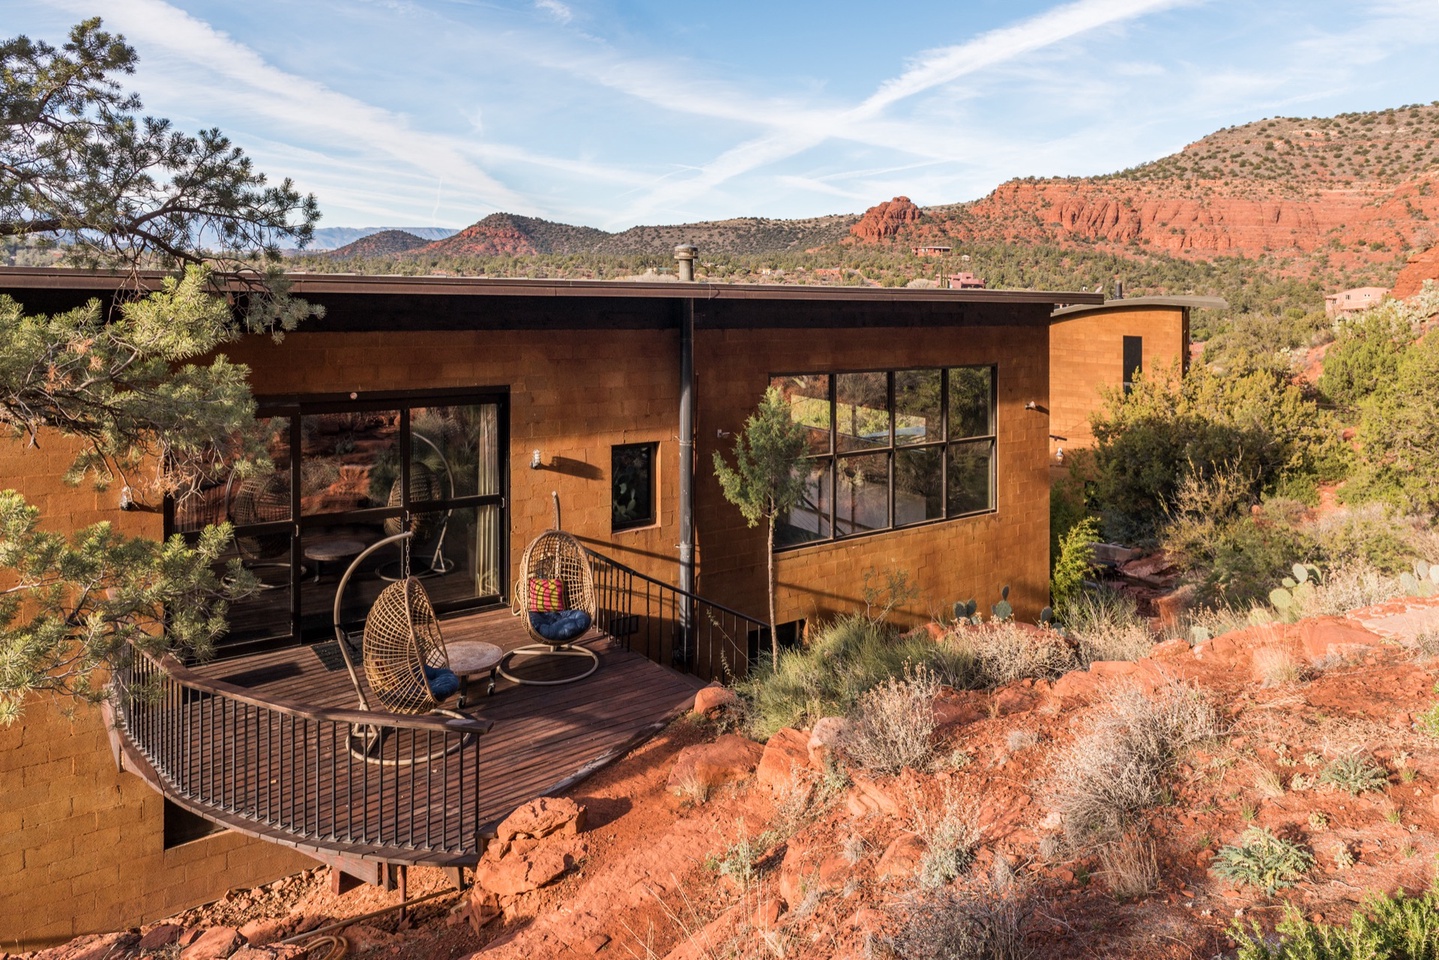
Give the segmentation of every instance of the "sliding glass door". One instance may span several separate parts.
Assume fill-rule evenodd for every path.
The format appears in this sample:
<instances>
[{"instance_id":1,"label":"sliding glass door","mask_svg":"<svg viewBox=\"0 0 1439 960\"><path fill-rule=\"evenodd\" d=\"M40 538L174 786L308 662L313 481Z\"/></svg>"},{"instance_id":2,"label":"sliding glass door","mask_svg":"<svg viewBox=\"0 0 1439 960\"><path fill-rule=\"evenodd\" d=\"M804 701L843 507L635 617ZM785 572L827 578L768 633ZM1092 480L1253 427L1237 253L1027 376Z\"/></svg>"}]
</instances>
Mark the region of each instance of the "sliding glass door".
<instances>
[{"instance_id":1,"label":"sliding glass door","mask_svg":"<svg viewBox=\"0 0 1439 960\"><path fill-rule=\"evenodd\" d=\"M261 581L259 593L233 604L225 647L234 652L331 637L335 592L347 567L371 545L402 531L414 536L367 556L346 588L341 619L358 624L385 585L409 574L421 578L439 613L493 605L504 600L508 521L506 505L508 398L503 392L446 392L442 393L367 395L363 397L261 398L259 413L265 429L270 464L247 472L236 469L171 506L170 529L193 536L204 524L227 520L235 526L234 556Z\"/></svg>"}]
</instances>

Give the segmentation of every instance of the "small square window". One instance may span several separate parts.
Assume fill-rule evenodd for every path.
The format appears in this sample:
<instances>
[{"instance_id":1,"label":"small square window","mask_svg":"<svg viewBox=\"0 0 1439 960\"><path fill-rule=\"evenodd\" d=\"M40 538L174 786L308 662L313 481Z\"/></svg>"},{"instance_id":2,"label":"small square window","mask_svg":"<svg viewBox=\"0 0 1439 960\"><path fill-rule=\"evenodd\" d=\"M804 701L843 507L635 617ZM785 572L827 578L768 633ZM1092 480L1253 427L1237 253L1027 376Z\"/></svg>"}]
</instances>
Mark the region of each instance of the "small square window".
<instances>
[{"instance_id":1,"label":"small square window","mask_svg":"<svg viewBox=\"0 0 1439 960\"><path fill-rule=\"evenodd\" d=\"M616 445L612 449L611 477L612 495L612 529L619 530L651 525L656 522L655 471L657 443Z\"/></svg>"}]
</instances>

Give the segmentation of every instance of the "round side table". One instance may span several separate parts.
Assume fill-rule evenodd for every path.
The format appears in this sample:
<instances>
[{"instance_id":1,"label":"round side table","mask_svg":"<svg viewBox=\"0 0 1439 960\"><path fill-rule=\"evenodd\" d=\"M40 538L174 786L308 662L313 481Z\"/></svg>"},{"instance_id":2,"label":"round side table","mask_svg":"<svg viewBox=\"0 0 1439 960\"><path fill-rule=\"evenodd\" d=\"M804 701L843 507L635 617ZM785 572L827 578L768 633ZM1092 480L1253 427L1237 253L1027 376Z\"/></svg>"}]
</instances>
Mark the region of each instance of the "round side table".
<instances>
[{"instance_id":1,"label":"round side table","mask_svg":"<svg viewBox=\"0 0 1439 960\"><path fill-rule=\"evenodd\" d=\"M504 653L499 646L481 641L468 640L446 644L446 653L452 670L461 680L459 706L466 706L468 698L468 686L471 679L488 673L487 696L493 694L496 680L496 672Z\"/></svg>"}]
</instances>

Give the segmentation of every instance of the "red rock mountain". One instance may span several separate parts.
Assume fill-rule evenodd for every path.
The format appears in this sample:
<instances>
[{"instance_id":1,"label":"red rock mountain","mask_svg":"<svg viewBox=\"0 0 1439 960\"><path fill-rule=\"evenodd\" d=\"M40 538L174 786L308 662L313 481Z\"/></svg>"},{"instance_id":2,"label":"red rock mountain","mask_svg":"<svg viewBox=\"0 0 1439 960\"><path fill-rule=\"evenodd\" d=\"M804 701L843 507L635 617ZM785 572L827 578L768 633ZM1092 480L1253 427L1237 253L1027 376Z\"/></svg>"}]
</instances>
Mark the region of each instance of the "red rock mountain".
<instances>
[{"instance_id":1,"label":"red rock mountain","mask_svg":"<svg viewBox=\"0 0 1439 960\"><path fill-rule=\"evenodd\" d=\"M1407 298L1419 292L1425 280L1439 280L1439 245L1410 258L1408 262L1400 272L1391 291L1391 295L1397 299Z\"/></svg>"},{"instance_id":2,"label":"red rock mountain","mask_svg":"<svg viewBox=\"0 0 1439 960\"><path fill-rule=\"evenodd\" d=\"M1439 236L1432 223L1439 217L1439 104L1328 118L1265 120L1217 132L1161 160L1105 177L1013 180L974 203L914 210L904 197L872 208L850 232L858 242L903 242L947 236L952 242L1038 242L1095 247L1125 254L1161 252L1188 258L1281 256L1323 258L1335 268L1393 264L1413 251L1430 247Z\"/></svg>"},{"instance_id":3,"label":"red rock mountain","mask_svg":"<svg viewBox=\"0 0 1439 960\"><path fill-rule=\"evenodd\" d=\"M361 238L351 243L329 252L327 256L337 259L380 257L401 253L425 246L430 241L402 230L385 230Z\"/></svg>"}]
</instances>

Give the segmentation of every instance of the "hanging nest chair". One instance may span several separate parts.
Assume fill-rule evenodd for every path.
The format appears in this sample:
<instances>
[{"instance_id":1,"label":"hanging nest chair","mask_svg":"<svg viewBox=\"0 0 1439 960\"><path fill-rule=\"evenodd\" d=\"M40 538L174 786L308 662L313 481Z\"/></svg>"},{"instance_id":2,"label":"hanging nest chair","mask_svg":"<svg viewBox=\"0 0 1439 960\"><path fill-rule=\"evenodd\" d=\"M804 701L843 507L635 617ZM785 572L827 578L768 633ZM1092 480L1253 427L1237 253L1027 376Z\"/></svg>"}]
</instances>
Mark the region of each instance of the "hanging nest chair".
<instances>
[{"instance_id":1,"label":"hanging nest chair","mask_svg":"<svg viewBox=\"0 0 1439 960\"><path fill-rule=\"evenodd\" d=\"M225 485L226 518L238 529L262 524L287 521L291 518L290 476L287 470L244 478L237 482L233 473ZM246 569L290 569L291 539L289 531L272 533L238 535L234 541ZM282 585L260 583L261 589L275 589Z\"/></svg>"},{"instance_id":2,"label":"hanging nest chair","mask_svg":"<svg viewBox=\"0 0 1439 960\"><path fill-rule=\"evenodd\" d=\"M428 754L385 756L384 742L390 729L379 724L359 723L351 724L350 753L368 761L403 766L459 749L472 735L489 730L489 724L441 706L461 689L460 678L451 670L440 629L430 600L419 579L408 575L384 587L366 616L362 641L362 666L368 689L376 703L373 707L353 663L352 642L342 623L343 597L347 584L360 565L372 552L394 543L402 544L402 568L408 568L408 540L414 535L408 532L382 539L357 556L341 579L334 603L333 619L337 643L353 682L362 709L409 715L435 714L470 722L466 737Z\"/></svg>"},{"instance_id":3,"label":"hanging nest chair","mask_svg":"<svg viewBox=\"0 0 1439 960\"><path fill-rule=\"evenodd\" d=\"M521 575L514 592L514 613L522 618L532 642L508 652L500 664L498 673L515 683L533 685L559 685L584 679L598 670L599 658L593 650L573 644L589 631L596 614L596 595L591 568L586 553L579 542L561 529L558 494L552 492L555 508L555 526L534 539L526 548L521 563ZM518 661L528 664L550 657L580 658L588 661L581 672L556 679L545 679L513 673Z\"/></svg>"}]
</instances>

